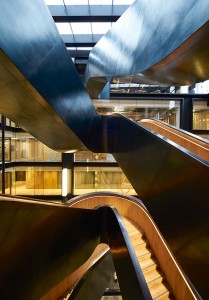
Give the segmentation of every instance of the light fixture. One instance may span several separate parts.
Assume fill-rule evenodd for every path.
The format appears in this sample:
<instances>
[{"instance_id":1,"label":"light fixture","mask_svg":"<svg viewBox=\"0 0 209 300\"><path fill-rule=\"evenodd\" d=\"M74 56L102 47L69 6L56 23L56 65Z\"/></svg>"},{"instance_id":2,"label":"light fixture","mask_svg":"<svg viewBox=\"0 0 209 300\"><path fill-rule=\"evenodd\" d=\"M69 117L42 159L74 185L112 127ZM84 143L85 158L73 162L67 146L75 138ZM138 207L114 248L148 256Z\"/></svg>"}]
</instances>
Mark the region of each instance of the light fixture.
<instances>
[{"instance_id":1,"label":"light fixture","mask_svg":"<svg viewBox=\"0 0 209 300\"><path fill-rule=\"evenodd\" d=\"M68 172L67 168L63 168L62 171L62 195L63 197L67 196L68 190Z\"/></svg>"}]
</instances>

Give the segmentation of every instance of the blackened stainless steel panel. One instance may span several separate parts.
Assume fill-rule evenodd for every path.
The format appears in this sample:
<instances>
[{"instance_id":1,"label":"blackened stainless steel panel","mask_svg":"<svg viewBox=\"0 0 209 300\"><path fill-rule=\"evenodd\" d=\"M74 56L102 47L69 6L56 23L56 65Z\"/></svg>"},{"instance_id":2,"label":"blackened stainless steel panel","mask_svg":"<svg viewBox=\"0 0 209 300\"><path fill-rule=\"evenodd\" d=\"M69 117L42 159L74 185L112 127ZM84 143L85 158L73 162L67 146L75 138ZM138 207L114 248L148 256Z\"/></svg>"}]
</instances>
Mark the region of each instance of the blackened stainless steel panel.
<instances>
[{"instance_id":1,"label":"blackened stainless steel panel","mask_svg":"<svg viewBox=\"0 0 209 300\"><path fill-rule=\"evenodd\" d=\"M1 1L0 20L0 27L1 31L0 38L1 57L0 68L1 71L0 80L1 87L0 94L1 103L0 108L1 113L10 118L20 126L29 131L33 135L53 148L59 150L65 151L70 150L74 151L84 149L88 139L88 134L94 124L99 118L77 72L52 18L46 6L42 0L32 1L27 1L23 0L15 1ZM21 113L9 112L13 107L22 112ZM63 147L58 147L60 141ZM27 120L29 115L31 121ZM51 139L51 143L47 141ZM58 128L56 131L56 124Z\"/></svg>"},{"instance_id":2,"label":"blackened stainless steel panel","mask_svg":"<svg viewBox=\"0 0 209 300\"><path fill-rule=\"evenodd\" d=\"M71 208L66 205L58 204L46 203L39 201L5 197L0 199L0 279L0 297L5 300L18 299L27 300L29 299L34 300L39 299L66 278L89 258L98 244L102 242L107 243L110 247L121 287L122 292L124 299L141 300L151 300L150 294L141 271L135 254L127 233L116 210L109 207L103 207L93 210ZM103 274L107 271L107 278L112 271L112 266L110 270L103 270ZM105 285L98 283L98 289L103 289ZM125 276L129 276L129 281L125 280Z\"/></svg>"},{"instance_id":3,"label":"blackened stainless steel panel","mask_svg":"<svg viewBox=\"0 0 209 300\"><path fill-rule=\"evenodd\" d=\"M148 5L147 0L137 0L129 8L96 45L92 50L89 57L89 61L86 70L86 83L90 93L92 88L88 86L88 80L93 77L102 77L107 79L107 76L113 76L116 81L121 79L122 82L155 83L174 85L191 85L197 82L203 81L209 78L208 46L209 30L208 16L209 4L209 0L189 1L171 1L151 0Z\"/></svg>"},{"instance_id":4,"label":"blackened stainless steel panel","mask_svg":"<svg viewBox=\"0 0 209 300\"><path fill-rule=\"evenodd\" d=\"M108 251L105 255L100 258L84 275L79 281L76 285L69 297L69 300L100 300L104 294L105 290L108 286L110 281L114 274L115 270L112 258L110 251Z\"/></svg>"}]
</instances>

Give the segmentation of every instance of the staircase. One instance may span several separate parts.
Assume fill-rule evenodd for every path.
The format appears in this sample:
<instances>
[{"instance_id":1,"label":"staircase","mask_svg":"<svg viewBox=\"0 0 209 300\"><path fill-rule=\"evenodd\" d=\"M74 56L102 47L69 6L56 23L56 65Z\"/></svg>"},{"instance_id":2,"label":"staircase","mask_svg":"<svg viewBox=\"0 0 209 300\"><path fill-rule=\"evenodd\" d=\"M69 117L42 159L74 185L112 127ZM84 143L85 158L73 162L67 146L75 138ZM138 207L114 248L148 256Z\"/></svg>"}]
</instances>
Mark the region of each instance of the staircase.
<instances>
[{"instance_id":1,"label":"staircase","mask_svg":"<svg viewBox=\"0 0 209 300\"><path fill-rule=\"evenodd\" d=\"M167 299L172 300L176 299L172 296L172 291L168 284L166 280L165 275L160 268L159 263L154 254L144 233L140 228L127 218L123 217L123 221L125 225L132 244L134 248L137 257L149 289L152 297L155 300L165 300Z\"/></svg>"},{"instance_id":2,"label":"staircase","mask_svg":"<svg viewBox=\"0 0 209 300\"><path fill-rule=\"evenodd\" d=\"M143 273L149 289L153 300L175 300L172 294L172 291L168 283L167 283L165 275L161 269L158 261L156 258L142 229L141 229L130 220L128 218L122 217L124 223L130 239L134 249ZM73 289L67 291L64 297L59 299L65 300L69 299L71 293ZM122 299L122 296L115 296L115 299ZM106 297L101 299L108 299L108 295Z\"/></svg>"}]
</instances>

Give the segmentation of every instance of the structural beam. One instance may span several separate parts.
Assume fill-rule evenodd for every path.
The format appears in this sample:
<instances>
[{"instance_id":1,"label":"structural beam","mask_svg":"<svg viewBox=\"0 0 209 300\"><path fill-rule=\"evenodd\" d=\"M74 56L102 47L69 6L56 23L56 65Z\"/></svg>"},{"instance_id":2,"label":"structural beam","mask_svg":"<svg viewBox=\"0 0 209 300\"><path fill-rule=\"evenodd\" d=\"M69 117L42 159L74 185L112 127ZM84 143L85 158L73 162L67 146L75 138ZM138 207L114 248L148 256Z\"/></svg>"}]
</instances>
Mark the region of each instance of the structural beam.
<instances>
[{"instance_id":1,"label":"structural beam","mask_svg":"<svg viewBox=\"0 0 209 300\"><path fill-rule=\"evenodd\" d=\"M61 36L65 44L72 43L76 44L82 43L86 45L92 43L96 44L103 36L103 34L84 34L86 35L80 34L73 35L71 34L61 34Z\"/></svg>"},{"instance_id":2,"label":"structural beam","mask_svg":"<svg viewBox=\"0 0 209 300\"><path fill-rule=\"evenodd\" d=\"M92 42L83 43L85 42L67 42L65 43L66 47L94 47L96 43L91 41Z\"/></svg>"},{"instance_id":3,"label":"structural beam","mask_svg":"<svg viewBox=\"0 0 209 300\"><path fill-rule=\"evenodd\" d=\"M95 16L90 15L86 16L53 16L53 18L56 23L63 22L80 22L78 23L85 22L116 22L119 18L121 16Z\"/></svg>"}]
</instances>

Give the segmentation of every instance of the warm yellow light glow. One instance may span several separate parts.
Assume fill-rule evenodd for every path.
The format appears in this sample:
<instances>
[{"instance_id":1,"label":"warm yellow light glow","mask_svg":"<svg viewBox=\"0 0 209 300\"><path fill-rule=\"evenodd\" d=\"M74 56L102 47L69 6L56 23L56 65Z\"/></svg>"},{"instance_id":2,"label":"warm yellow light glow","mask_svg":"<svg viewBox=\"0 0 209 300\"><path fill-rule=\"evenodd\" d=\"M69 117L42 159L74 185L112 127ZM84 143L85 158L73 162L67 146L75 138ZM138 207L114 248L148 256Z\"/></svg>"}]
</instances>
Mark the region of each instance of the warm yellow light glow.
<instances>
[{"instance_id":1,"label":"warm yellow light glow","mask_svg":"<svg viewBox=\"0 0 209 300\"><path fill-rule=\"evenodd\" d=\"M67 168L64 168L62 171L62 195L63 197L67 196L68 190L68 172Z\"/></svg>"}]
</instances>

